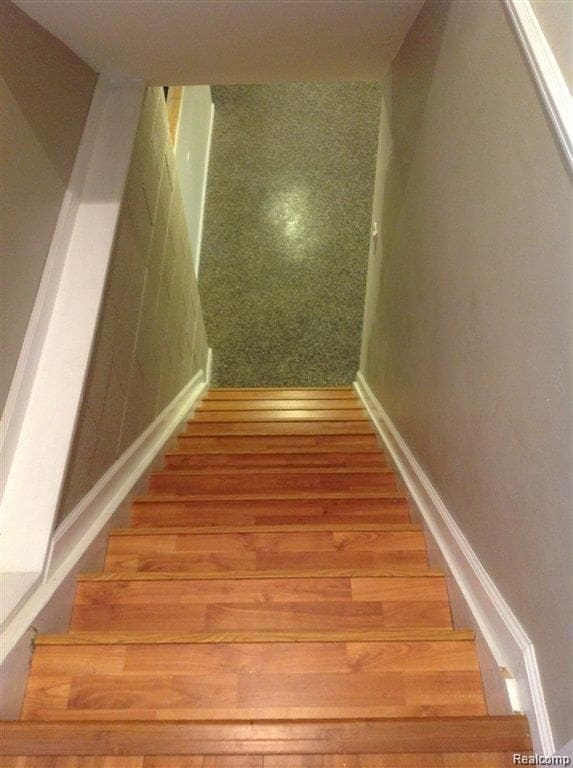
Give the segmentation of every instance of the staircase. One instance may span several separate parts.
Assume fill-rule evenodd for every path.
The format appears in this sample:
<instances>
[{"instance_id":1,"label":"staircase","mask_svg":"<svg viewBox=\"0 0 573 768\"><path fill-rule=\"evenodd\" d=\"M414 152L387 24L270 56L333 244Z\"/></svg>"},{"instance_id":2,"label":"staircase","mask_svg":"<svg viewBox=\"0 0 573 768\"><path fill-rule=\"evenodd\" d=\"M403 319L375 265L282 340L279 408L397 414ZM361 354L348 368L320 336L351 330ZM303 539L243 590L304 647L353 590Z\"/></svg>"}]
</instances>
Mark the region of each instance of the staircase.
<instances>
[{"instance_id":1,"label":"staircase","mask_svg":"<svg viewBox=\"0 0 573 768\"><path fill-rule=\"evenodd\" d=\"M37 637L21 720L4 726L4 768L94 768L382 768L510 766L513 752L530 752L531 746L524 717L488 717L472 631L453 629L444 574L428 566L423 532L410 522L407 500L377 443L376 436L352 389L313 390L210 390L178 440L178 449L166 454L164 470L151 475L148 495L134 501L130 527L110 533L104 572L80 575L69 633Z\"/></svg>"}]
</instances>

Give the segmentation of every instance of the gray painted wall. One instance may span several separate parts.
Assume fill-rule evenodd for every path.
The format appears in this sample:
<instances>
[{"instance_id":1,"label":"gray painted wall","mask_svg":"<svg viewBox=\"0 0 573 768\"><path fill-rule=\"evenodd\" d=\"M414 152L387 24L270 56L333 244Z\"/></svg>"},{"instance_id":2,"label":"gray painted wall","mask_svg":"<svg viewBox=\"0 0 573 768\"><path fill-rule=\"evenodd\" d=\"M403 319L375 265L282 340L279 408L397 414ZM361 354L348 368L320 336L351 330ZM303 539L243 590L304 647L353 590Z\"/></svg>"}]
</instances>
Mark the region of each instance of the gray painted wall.
<instances>
[{"instance_id":1,"label":"gray painted wall","mask_svg":"<svg viewBox=\"0 0 573 768\"><path fill-rule=\"evenodd\" d=\"M571 222L571 179L521 51L499 1L429 0L406 38L385 85L373 220L383 223L381 241L371 260L361 371L434 484L479 557L535 645L556 742L559 746L571 739L572 635L571 553L572 549L572 360L573 236Z\"/></svg>"},{"instance_id":2,"label":"gray painted wall","mask_svg":"<svg viewBox=\"0 0 573 768\"><path fill-rule=\"evenodd\" d=\"M0 297L1 319L0 412L4 408L34 304L57 219L70 176L97 78L96 73L64 45L9 2L2 0L0 7L2 68L0 111L2 127L2 140L0 145L1 181L1 266Z\"/></svg>"},{"instance_id":3,"label":"gray painted wall","mask_svg":"<svg viewBox=\"0 0 573 768\"><path fill-rule=\"evenodd\" d=\"M104 300L66 480L60 512L60 522L104 473L171 401L198 370L206 367L207 344L178 180L174 170L174 156L168 137L167 118L162 88L150 88L147 92L137 133Z\"/></svg>"}]
</instances>

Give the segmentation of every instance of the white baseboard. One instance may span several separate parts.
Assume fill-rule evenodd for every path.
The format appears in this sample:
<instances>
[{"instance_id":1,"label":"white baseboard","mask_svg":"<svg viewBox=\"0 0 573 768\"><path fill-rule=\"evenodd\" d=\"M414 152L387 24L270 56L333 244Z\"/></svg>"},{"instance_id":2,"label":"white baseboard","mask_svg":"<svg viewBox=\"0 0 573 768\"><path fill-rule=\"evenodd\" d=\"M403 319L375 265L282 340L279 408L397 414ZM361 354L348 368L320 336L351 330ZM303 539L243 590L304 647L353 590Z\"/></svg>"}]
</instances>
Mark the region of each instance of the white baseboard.
<instances>
[{"instance_id":1,"label":"white baseboard","mask_svg":"<svg viewBox=\"0 0 573 768\"><path fill-rule=\"evenodd\" d=\"M441 552L498 665L507 669L516 681L520 709L528 718L535 750L542 755L552 755L555 751L552 733L533 645L460 529L437 491L380 403L369 387L363 375L359 371L354 387L372 421Z\"/></svg>"},{"instance_id":2,"label":"white baseboard","mask_svg":"<svg viewBox=\"0 0 573 768\"><path fill-rule=\"evenodd\" d=\"M205 376L199 371L155 420L109 469L57 529L52 540L49 557L43 580L27 597L7 620L2 635L1 662L5 659L20 640L56 592L64 583L88 549L92 546L114 513L148 469L156 456L201 395L206 386Z\"/></svg>"},{"instance_id":3,"label":"white baseboard","mask_svg":"<svg viewBox=\"0 0 573 768\"><path fill-rule=\"evenodd\" d=\"M206 370L205 383L207 387L210 385L212 375L213 361L213 351L211 347L209 347L207 353Z\"/></svg>"},{"instance_id":4,"label":"white baseboard","mask_svg":"<svg viewBox=\"0 0 573 768\"><path fill-rule=\"evenodd\" d=\"M208 174L209 168L214 121L215 107L212 103L211 108L208 137L206 151L206 156L205 165L202 183L202 188L200 210L200 215L198 227L198 233L196 250L195 269L196 277L199 272L200 259L202 244L204 217L207 193Z\"/></svg>"}]
</instances>

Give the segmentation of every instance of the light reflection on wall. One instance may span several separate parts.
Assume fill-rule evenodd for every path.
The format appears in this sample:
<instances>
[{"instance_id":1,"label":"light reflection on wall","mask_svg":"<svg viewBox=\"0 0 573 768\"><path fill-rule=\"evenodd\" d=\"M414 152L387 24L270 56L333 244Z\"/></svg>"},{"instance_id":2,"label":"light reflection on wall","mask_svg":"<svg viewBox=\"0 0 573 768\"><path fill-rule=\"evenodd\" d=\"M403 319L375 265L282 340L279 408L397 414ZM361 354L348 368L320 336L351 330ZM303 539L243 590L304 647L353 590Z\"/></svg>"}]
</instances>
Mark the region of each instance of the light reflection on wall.
<instances>
[{"instance_id":1,"label":"light reflection on wall","mask_svg":"<svg viewBox=\"0 0 573 768\"><path fill-rule=\"evenodd\" d=\"M315 246L313 234L314 232L310 189L298 182L282 188L269 198L265 213L270 224L275 231L275 237L282 240L281 248L286 256L297 261L301 261L310 255Z\"/></svg>"}]
</instances>

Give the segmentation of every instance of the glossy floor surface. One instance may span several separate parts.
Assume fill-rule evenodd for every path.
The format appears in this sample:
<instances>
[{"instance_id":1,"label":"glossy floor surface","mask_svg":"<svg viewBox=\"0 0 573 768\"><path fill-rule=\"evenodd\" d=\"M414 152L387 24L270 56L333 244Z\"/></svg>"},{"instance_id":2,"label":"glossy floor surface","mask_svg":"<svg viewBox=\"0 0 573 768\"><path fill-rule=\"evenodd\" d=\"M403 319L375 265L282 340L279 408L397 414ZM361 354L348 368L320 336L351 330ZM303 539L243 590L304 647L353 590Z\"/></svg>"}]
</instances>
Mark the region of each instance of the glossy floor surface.
<instances>
[{"instance_id":1,"label":"glossy floor surface","mask_svg":"<svg viewBox=\"0 0 573 768\"><path fill-rule=\"evenodd\" d=\"M215 115L200 271L200 290L209 342L214 351L214 385L226 387L297 386L337 386L351 384L358 368L381 94L378 83L325 83L212 87Z\"/></svg>"}]
</instances>

